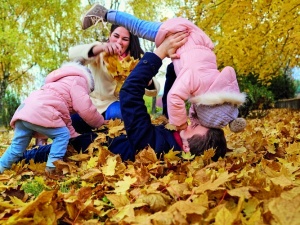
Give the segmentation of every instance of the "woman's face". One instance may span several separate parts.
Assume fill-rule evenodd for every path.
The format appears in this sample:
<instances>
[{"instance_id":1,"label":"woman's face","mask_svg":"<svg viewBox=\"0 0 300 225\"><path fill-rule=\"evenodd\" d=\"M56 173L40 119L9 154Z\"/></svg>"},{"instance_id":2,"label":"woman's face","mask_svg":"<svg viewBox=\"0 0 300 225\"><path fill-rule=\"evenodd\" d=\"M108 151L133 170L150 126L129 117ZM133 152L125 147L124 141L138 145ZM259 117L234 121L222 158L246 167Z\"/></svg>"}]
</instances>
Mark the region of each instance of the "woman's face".
<instances>
[{"instance_id":1,"label":"woman's face","mask_svg":"<svg viewBox=\"0 0 300 225\"><path fill-rule=\"evenodd\" d=\"M183 145L183 149L185 152L189 152L189 144L187 140L192 137L192 136L196 134L202 136L206 134L208 130L209 129L205 127L200 125L188 125L188 127L180 132L180 136L182 140Z\"/></svg>"},{"instance_id":2,"label":"woman's face","mask_svg":"<svg viewBox=\"0 0 300 225\"><path fill-rule=\"evenodd\" d=\"M121 53L120 55L124 54L128 48L130 43L130 34L128 30L126 28L122 27L117 27L111 34L109 38L109 42L115 42L120 44L122 48Z\"/></svg>"}]
</instances>

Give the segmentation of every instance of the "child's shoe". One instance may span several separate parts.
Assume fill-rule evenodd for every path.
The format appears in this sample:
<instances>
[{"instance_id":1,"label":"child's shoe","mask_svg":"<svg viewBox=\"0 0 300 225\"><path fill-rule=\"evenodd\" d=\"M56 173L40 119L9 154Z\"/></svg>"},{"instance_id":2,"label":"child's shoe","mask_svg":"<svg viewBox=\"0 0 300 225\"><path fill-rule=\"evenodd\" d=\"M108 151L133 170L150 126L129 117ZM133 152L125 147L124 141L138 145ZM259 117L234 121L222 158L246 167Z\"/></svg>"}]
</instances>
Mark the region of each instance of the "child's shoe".
<instances>
[{"instance_id":1,"label":"child's shoe","mask_svg":"<svg viewBox=\"0 0 300 225\"><path fill-rule=\"evenodd\" d=\"M98 4L94 4L93 7L86 12L82 20L82 29L85 30L90 27L94 25L95 25L101 21L105 21L105 17L108 10L104 7Z\"/></svg>"},{"instance_id":2,"label":"child's shoe","mask_svg":"<svg viewBox=\"0 0 300 225\"><path fill-rule=\"evenodd\" d=\"M45 170L46 174L51 175L55 174L56 170L56 167L50 167L46 166Z\"/></svg>"}]
</instances>

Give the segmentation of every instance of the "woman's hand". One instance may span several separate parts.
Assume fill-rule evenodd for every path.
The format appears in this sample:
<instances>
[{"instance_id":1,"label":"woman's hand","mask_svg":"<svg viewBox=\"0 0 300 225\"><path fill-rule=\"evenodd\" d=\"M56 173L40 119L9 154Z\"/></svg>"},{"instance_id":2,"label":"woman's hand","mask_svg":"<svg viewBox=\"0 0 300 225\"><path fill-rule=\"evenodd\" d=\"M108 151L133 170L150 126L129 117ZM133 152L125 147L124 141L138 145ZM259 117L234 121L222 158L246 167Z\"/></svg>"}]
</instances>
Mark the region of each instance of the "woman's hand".
<instances>
[{"instance_id":1,"label":"woman's hand","mask_svg":"<svg viewBox=\"0 0 300 225\"><path fill-rule=\"evenodd\" d=\"M166 57L168 57L172 59L176 59L180 58L180 56L176 54L177 49L179 48L186 43L188 35L189 35L188 31L182 31L172 34L168 35L158 48L155 49L154 53L159 57L162 59L163 59Z\"/></svg>"},{"instance_id":2,"label":"woman's hand","mask_svg":"<svg viewBox=\"0 0 300 225\"><path fill-rule=\"evenodd\" d=\"M100 43L94 46L93 49L93 54L96 55L100 54L101 52L105 52L111 55L116 55L114 54L120 55L121 53L122 48L120 44L115 42L108 42L106 43Z\"/></svg>"}]
</instances>

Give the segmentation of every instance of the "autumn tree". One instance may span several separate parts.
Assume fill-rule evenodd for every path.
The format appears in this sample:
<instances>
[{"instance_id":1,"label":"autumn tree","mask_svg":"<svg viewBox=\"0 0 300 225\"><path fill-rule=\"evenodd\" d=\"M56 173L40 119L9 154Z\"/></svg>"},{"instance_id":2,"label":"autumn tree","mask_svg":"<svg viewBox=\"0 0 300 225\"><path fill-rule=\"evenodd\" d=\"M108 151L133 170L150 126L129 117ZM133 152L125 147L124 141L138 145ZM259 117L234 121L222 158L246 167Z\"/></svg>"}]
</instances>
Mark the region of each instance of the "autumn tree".
<instances>
[{"instance_id":1,"label":"autumn tree","mask_svg":"<svg viewBox=\"0 0 300 225\"><path fill-rule=\"evenodd\" d=\"M86 31L81 30L81 16L91 5L87 5L83 6L80 0L59 1L49 0L32 1L22 0L8 1L1 1L0 8L1 15L0 20L0 41L1 45L0 64L0 108L3 109L2 102L6 91L9 90L26 96L31 91L35 89L33 81L42 78L52 70L58 68L64 61L68 60L68 47L82 43L87 43L96 39L100 39L102 31L98 29L93 29Z\"/></svg>"},{"instance_id":2,"label":"autumn tree","mask_svg":"<svg viewBox=\"0 0 300 225\"><path fill-rule=\"evenodd\" d=\"M131 13L138 18L141 19L149 21L159 21L163 18L158 17L161 15L158 10L161 6L159 2L158 1L154 1L140 0L141 1L128 0L128 3L127 12ZM142 40L144 51L149 51L153 52L155 46L154 42L151 42L146 40Z\"/></svg>"},{"instance_id":3,"label":"autumn tree","mask_svg":"<svg viewBox=\"0 0 300 225\"><path fill-rule=\"evenodd\" d=\"M284 1L277 0L273 1L269 0L264 1L244 0L188 0L184 1L174 0L167 0L168 4L175 5L178 7L177 16L182 16L187 18L192 21L209 35L216 45L215 50L219 65L224 66L232 66L236 69L238 74L244 74L246 75L250 73L259 74L261 79L270 79L271 77L281 75L288 68L299 66L300 62L300 31L300 3L298 0Z\"/></svg>"}]
</instances>

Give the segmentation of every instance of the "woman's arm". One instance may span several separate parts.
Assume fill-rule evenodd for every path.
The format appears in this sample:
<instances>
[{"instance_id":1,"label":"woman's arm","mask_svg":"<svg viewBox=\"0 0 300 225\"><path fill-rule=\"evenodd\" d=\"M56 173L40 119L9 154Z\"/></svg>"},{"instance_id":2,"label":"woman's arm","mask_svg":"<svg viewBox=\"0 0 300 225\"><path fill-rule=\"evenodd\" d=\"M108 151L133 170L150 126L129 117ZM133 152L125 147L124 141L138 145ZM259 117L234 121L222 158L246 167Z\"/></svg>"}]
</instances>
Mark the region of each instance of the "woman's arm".
<instances>
[{"instance_id":1,"label":"woman's arm","mask_svg":"<svg viewBox=\"0 0 300 225\"><path fill-rule=\"evenodd\" d=\"M94 57L98 55L103 52L107 52L109 54L119 54L121 50L121 47L119 43L107 43L95 42L93 43L80 45L74 46L69 49L69 56L70 60L74 61L78 61L84 64L87 64L94 60Z\"/></svg>"},{"instance_id":2,"label":"woman's arm","mask_svg":"<svg viewBox=\"0 0 300 225\"><path fill-rule=\"evenodd\" d=\"M80 45L74 46L69 48L69 59L72 61L78 61L82 63L83 64L87 64L93 61L94 59L94 58L89 56L89 52L93 49L93 47L99 44L102 44L99 42L95 42L93 43Z\"/></svg>"}]
</instances>

